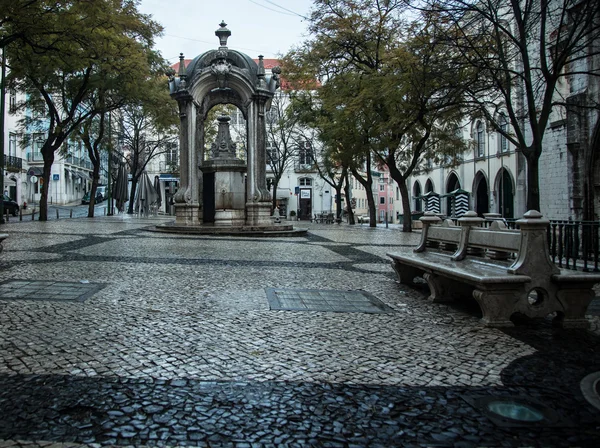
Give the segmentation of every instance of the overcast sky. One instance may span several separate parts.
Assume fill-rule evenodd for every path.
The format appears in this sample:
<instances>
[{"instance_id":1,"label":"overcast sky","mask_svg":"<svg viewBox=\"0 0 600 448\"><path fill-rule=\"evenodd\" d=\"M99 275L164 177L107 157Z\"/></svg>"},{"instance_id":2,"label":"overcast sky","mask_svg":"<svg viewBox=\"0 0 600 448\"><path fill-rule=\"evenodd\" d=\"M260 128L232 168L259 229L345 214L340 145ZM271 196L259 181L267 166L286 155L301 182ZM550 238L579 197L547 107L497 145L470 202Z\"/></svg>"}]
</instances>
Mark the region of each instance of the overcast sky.
<instances>
[{"instance_id":1,"label":"overcast sky","mask_svg":"<svg viewBox=\"0 0 600 448\"><path fill-rule=\"evenodd\" d=\"M175 63L180 53L184 53L185 59L191 59L204 52L218 47L218 39L214 33L219 27L221 20L225 21L232 34L228 41L228 47L245 53L254 58L261 54L268 58L274 58L287 52L291 46L300 43L306 35L307 22L302 16L307 17L313 0L149 0L141 0L140 9L143 13L149 14L164 27L164 36L156 40L156 47L169 62Z\"/></svg>"}]
</instances>

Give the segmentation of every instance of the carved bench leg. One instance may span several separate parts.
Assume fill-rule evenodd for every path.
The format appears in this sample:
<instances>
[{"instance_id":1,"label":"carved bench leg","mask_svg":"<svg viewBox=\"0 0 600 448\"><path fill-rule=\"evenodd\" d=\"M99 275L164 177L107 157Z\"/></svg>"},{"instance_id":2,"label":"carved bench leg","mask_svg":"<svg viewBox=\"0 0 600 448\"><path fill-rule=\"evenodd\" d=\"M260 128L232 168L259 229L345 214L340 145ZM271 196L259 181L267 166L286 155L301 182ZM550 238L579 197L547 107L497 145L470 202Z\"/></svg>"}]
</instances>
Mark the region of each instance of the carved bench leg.
<instances>
[{"instance_id":1,"label":"carved bench leg","mask_svg":"<svg viewBox=\"0 0 600 448\"><path fill-rule=\"evenodd\" d=\"M509 320L513 313L517 298L515 293L505 292L476 290L473 291L473 296L478 303L482 311L482 322L485 326L492 327L510 327L515 325Z\"/></svg>"},{"instance_id":2,"label":"carved bench leg","mask_svg":"<svg viewBox=\"0 0 600 448\"><path fill-rule=\"evenodd\" d=\"M585 312L595 295L594 290L587 288L566 288L558 291L556 295L558 300L562 306L563 311L558 313L553 323L566 329L587 329L590 325L589 321L585 318Z\"/></svg>"},{"instance_id":3,"label":"carved bench leg","mask_svg":"<svg viewBox=\"0 0 600 448\"><path fill-rule=\"evenodd\" d=\"M423 278L427 281L430 291L430 296L427 298L432 302L437 303L448 302L453 300L447 288L443 277L437 275L432 273L424 273Z\"/></svg>"},{"instance_id":4,"label":"carved bench leg","mask_svg":"<svg viewBox=\"0 0 600 448\"><path fill-rule=\"evenodd\" d=\"M395 272L397 273L400 283L410 285L415 285L414 281L413 281L415 277L420 277L424 272L411 266L399 263L396 259L392 261L392 266Z\"/></svg>"}]
</instances>

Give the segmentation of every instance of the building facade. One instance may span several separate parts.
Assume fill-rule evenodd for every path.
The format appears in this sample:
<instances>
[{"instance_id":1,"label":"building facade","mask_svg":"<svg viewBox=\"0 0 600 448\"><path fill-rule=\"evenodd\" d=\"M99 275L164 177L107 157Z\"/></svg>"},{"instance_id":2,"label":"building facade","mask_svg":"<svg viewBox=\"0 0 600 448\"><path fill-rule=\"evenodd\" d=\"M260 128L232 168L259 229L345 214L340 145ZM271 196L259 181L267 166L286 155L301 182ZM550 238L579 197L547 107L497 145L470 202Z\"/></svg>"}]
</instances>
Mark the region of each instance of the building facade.
<instances>
[{"instance_id":1,"label":"building facade","mask_svg":"<svg viewBox=\"0 0 600 448\"><path fill-rule=\"evenodd\" d=\"M46 119L44 110L33 110L28 106L27 99L24 95L8 88L5 98L5 123L4 146L5 150L4 183L6 194L22 206L26 204L32 206L40 200L43 183L41 176L44 164L41 149L47 137L43 130ZM55 153L55 159L51 169L50 184L48 188L48 203L52 205L64 205L80 202L85 193L91 188L92 165L87 150L81 141L75 138L71 138L63 144L62 148ZM100 184L107 184L107 155L104 153L100 173ZM28 125L32 118L36 119L36 126Z\"/></svg>"}]
</instances>

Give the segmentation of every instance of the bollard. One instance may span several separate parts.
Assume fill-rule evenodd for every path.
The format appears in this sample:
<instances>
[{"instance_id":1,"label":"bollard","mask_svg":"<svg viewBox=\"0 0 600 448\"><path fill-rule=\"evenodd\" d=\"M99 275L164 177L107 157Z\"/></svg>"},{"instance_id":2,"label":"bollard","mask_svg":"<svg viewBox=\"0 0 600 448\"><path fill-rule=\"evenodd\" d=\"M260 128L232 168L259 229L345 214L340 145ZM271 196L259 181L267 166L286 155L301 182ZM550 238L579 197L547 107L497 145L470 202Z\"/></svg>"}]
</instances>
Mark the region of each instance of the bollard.
<instances>
[{"instance_id":1,"label":"bollard","mask_svg":"<svg viewBox=\"0 0 600 448\"><path fill-rule=\"evenodd\" d=\"M73 209L71 209L70 212L70 218L74 217L73 216Z\"/></svg>"},{"instance_id":2,"label":"bollard","mask_svg":"<svg viewBox=\"0 0 600 448\"><path fill-rule=\"evenodd\" d=\"M59 211L60 210L56 209L56 218L58 221L59 217Z\"/></svg>"},{"instance_id":3,"label":"bollard","mask_svg":"<svg viewBox=\"0 0 600 448\"><path fill-rule=\"evenodd\" d=\"M106 216L107 209L108 208L104 207L104 216Z\"/></svg>"},{"instance_id":4,"label":"bollard","mask_svg":"<svg viewBox=\"0 0 600 448\"><path fill-rule=\"evenodd\" d=\"M35 206L32 211L32 221L34 220L35 212Z\"/></svg>"},{"instance_id":5,"label":"bollard","mask_svg":"<svg viewBox=\"0 0 600 448\"><path fill-rule=\"evenodd\" d=\"M20 211L19 217L19 221L22 221L23 215L23 208L21 208Z\"/></svg>"},{"instance_id":6,"label":"bollard","mask_svg":"<svg viewBox=\"0 0 600 448\"><path fill-rule=\"evenodd\" d=\"M9 222L9 213L8 209L5 209L5 216L6 214L5 222Z\"/></svg>"}]
</instances>

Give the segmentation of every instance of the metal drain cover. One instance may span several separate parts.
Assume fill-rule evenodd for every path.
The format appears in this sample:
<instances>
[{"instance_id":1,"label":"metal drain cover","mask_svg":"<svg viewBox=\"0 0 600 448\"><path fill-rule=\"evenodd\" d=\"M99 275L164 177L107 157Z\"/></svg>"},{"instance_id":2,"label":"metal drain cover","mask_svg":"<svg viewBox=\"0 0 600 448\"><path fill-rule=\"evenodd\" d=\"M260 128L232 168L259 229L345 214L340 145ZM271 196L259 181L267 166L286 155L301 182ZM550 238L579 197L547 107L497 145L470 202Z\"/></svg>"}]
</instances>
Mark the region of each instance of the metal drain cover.
<instances>
[{"instance_id":1,"label":"metal drain cover","mask_svg":"<svg viewBox=\"0 0 600 448\"><path fill-rule=\"evenodd\" d=\"M378 313L392 313L394 310L382 302L373 295L363 291L320 290L300 289L288 289L266 288L267 299L271 310L306 311L347 312Z\"/></svg>"},{"instance_id":2,"label":"metal drain cover","mask_svg":"<svg viewBox=\"0 0 600 448\"><path fill-rule=\"evenodd\" d=\"M514 396L496 396L464 395L460 397L473 407L484 414L496 425L500 427L536 427L557 426L568 427L572 426L572 422L568 419L564 417L559 417L556 411L538 401L528 397Z\"/></svg>"},{"instance_id":3,"label":"metal drain cover","mask_svg":"<svg viewBox=\"0 0 600 448\"><path fill-rule=\"evenodd\" d=\"M68 282L52 281L22 280L13 279L0 282L0 300L24 300L47 301L77 301L82 302L106 286L105 284L95 283Z\"/></svg>"}]
</instances>

